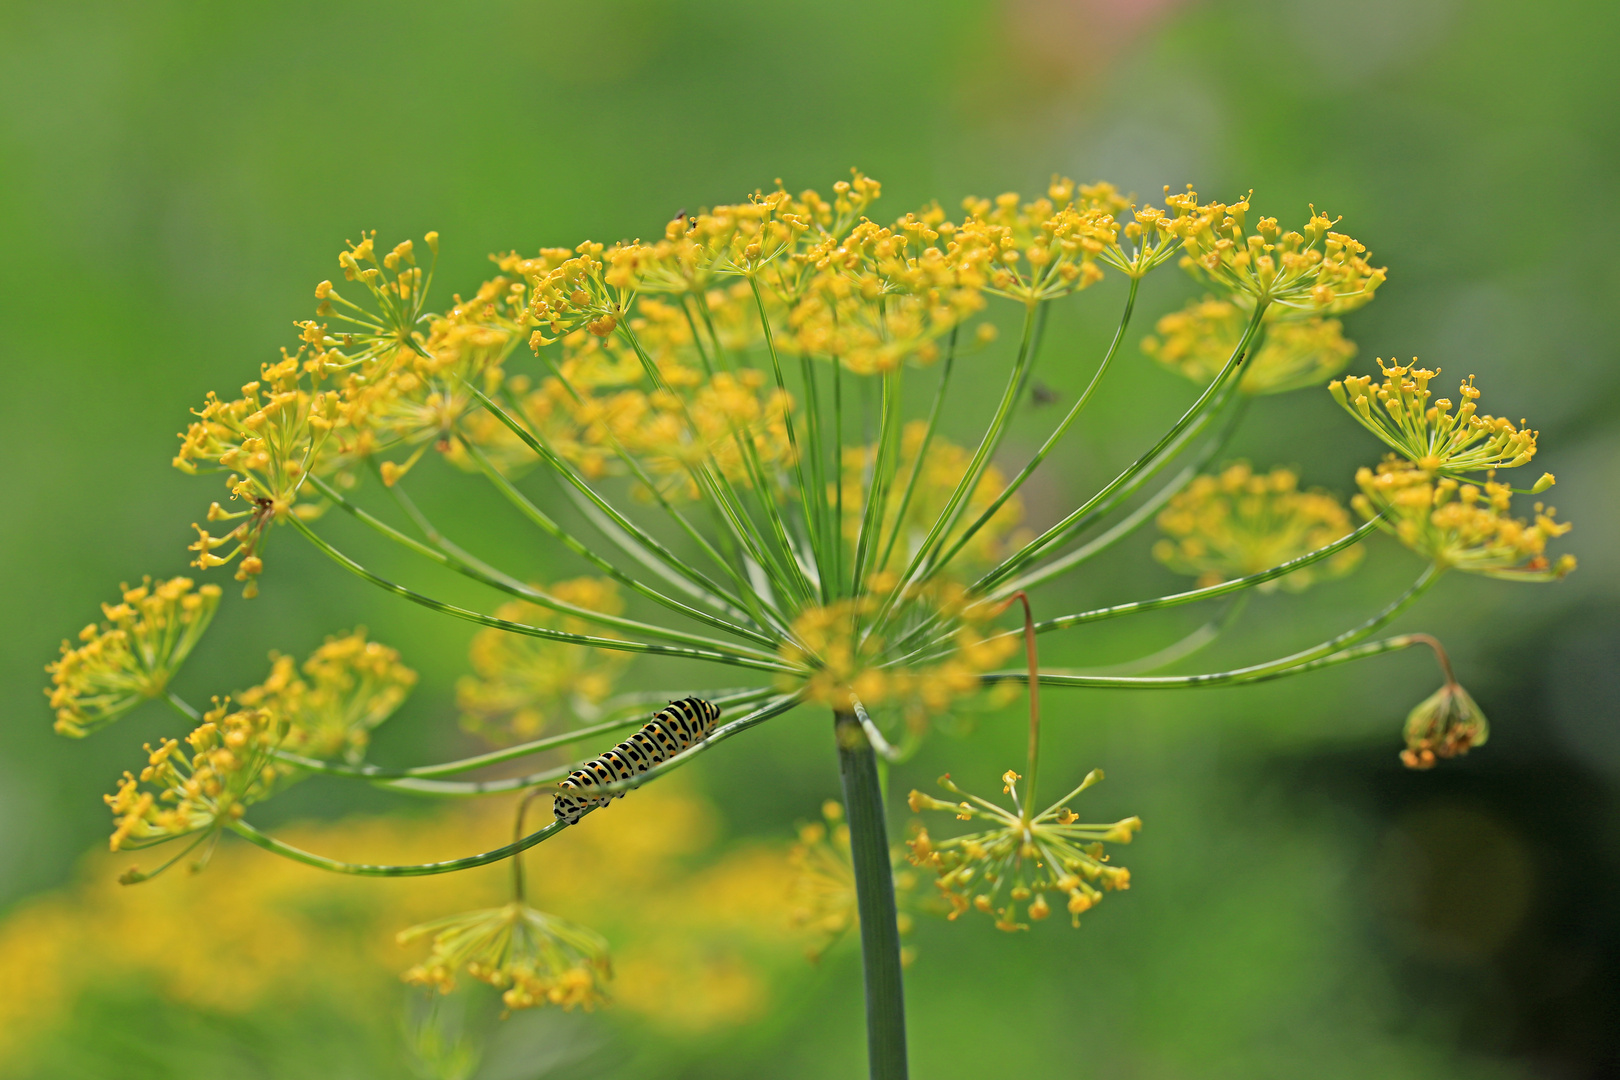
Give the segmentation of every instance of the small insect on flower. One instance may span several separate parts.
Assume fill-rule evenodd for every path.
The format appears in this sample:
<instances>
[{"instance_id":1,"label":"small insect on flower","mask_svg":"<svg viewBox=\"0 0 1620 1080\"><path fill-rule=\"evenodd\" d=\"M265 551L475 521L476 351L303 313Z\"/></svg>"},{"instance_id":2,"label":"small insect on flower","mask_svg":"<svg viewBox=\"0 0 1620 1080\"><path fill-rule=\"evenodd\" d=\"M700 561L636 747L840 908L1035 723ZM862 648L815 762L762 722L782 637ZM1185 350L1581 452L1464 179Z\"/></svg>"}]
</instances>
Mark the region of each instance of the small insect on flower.
<instances>
[{"instance_id":1,"label":"small insect on flower","mask_svg":"<svg viewBox=\"0 0 1620 1080\"><path fill-rule=\"evenodd\" d=\"M908 799L912 811L944 810L965 821L978 819L991 823L986 830L942 840L934 840L925 829L919 827L909 842L912 863L936 871L936 885L950 904L952 921L969 908L995 916L997 928L1006 931L1029 929L1020 919L1043 920L1052 912L1045 893L1063 894L1075 928L1081 914L1102 900L1103 891L1129 889L1130 871L1110 864L1103 844L1129 843L1142 822L1135 816L1110 824L1082 824L1067 803L1104 777L1100 769L1091 771L1077 788L1038 814L1030 814L1019 798L1017 784L1023 777L1010 770L1003 775L1004 793L1012 796L1012 811L959 789L947 774L938 782L963 801L946 802L914 790Z\"/></svg>"},{"instance_id":2,"label":"small insect on flower","mask_svg":"<svg viewBox=\"0 0 1620 1080\"><path fill-rule=\"evenodd\" d=\"M1480 486L1444 476L1436 477L1425 470L1392 456L1374 470L1362 467L1356 477L1362 493L1352 500L1356 509L1369 519L1379 515L1379 527L1443 569L1452 568L1506 580L1545 581L1563 577L1576 567L1575 556L1566 554L1551 562L1544 553L1548 540L1564 535L1573 526L1555 521L1553 509L1536 502L1534 524L1511 516L1511 488L1491 480Z\"/></svg>"},{"instance_id":3,"label":"small insect on flower","mask_svg":"<svg viewBox=\"0 0 1620 1080\"><path fill-rule=\"evenodd\" d=\"M55 731L76 738L114 722L143 701L160 696L206 630L218 606L222 590L215 584L195 588L190 578L178 577L154 585L148 576L139 587L121 586L121 602L101 605L107 622L87 625L79 634L80 646L62 642L61 657L46 668L52 677L52 687L45 691L55 712Z\"/></svg>"},{"instance_id":4,"label":"small insect on flower","mask_svg":"<svg viewBox=\"0 0 1620 1080\"><path fill-rule=\"evenodd\" d=\"M401 945L433 934L430 957L403 973L406 983L436 987L443 994L451 991L460 970L502 991L502 1000L508 1011L550 1005L569 1011L577 1007L590 1010L606 1001L603 985L611 978L607 941L593 931L515 901L502 907L467 912L409 928L396 936Z\"/></svg>"},{"instance_id":5,"label":"small insect on flower","mask_svg":"<svg viewBox=\"0 0 1620 1080\"><path fill-rule=\"evenodd\" d=\"M559 784L560 788L581 791L634 777L708 737L721 713L720 708L703 699L690 697L673 702L633 735L598 757L584 763ZM572 825L592 809L605 806L622 792L606 795L578 795L558 794L553 801L556 820Z\"/></svg>"},{"instance_id":6,"label":"small insect on flower","mask_svg":"<svg viewBox=\"0 0 1620 1080\"><path fill-rule=\"evenodd\" d=\"M1476 413L1480 391L1473 386L1473 375L1459 385L1460 407L1446 398L1434 399L1428 383L1441 372L1414 366L1386 365L1378 359L1384 382L1375 385L1370 377L1351 376L1328 384L1333 398L1373 434L1420 469L1433 473L1453 474L1517 467L1530 462L1536 453L1537 432L1517 427L1507 419Z\"/></svg>"},{"instance_id":7,"label":"small insect on flower","mask_svg":"<svg viewBox=\"0 0 1620 1080\"><path fill-rule=\"evenodd\" d=\"M1153 556L1176 572L1197 575L1200 587L1266 570L1336 541L1351 531L1350 515L1331 494L1319 490L1299 491L1297 474L1282 467L1257 475L1245 461L1227 466L1220 474L1200 476L1174 497L1156 521L1168 538L1156 542ZM1279 586L1297 592L1323 577L1340 577L1355 568L1363 554L1358 543L1322 562L1260 585L1262 592Z\"/></svg>"}]
</instances>

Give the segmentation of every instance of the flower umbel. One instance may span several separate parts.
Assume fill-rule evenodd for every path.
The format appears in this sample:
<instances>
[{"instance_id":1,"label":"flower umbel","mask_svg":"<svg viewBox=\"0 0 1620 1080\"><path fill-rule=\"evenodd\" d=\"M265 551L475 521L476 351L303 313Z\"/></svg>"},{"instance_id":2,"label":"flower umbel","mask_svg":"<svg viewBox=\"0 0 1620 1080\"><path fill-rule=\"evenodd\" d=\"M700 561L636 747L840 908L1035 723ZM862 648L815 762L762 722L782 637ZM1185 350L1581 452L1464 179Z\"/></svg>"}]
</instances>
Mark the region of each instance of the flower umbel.
<instances>
[{"instance_id":1,"label":"flower umbel","mask_svg":"<svg viewBox=\"0 0 1620 1080\"><path fill-rule=\"evenodd\" d=\"M1258 300L1333 315L1367 303L1386 278L1386 270L1369 265L1366 246L1348 236L1331 230L1336 221L1314 210L1301 231L1283 231L1275 218L1261 217L1248 232L1249 198L1230 204L1198 204L1196 193L1189 188L1184 194L1166 194L1166 205L1175 215L1159 226L1180 238L1185 255L1181 264L1199 279Z\"/></svg>"},{"instance_id":2,"label":"flower umbel","mask_svg":"<svg viewBox=\"0 0 1620 1080\"><path fill-rule=\"evenodd\" d=\"M342 757L352 763L362 760L372 730L397 711L416 682L417 673L400 662L398 651L368 639L363 628L346 635L329 637L302 665L302 679L292 658L272 653L272 671L265 681L237 696L243 707L268 709L288 725L283 745L284 749L319 758Z\"/></svg>"},{"instance_id":3,"label":"flower umbel","mask_svg":"<svg viewBox=\"0 0 1620 1080\"><path fill-rule=\"evenodd\" d=\"M432 948L427 960L403 973L405 982L436 987L442 994L454 989L457 974L462 971L500 990L507 1011L554 1004L568 1011L578 1007L590 1010L606 1001L604 985L611 975L606 941L594 932L515 900L501 907L463 913L409 928L397 935L401 945L432 934Z\"/></svg>"},{"instance_id":4,"label":"flower umbel","mask_svg":"<svg viewBox=\"0 0 1620 1080\"><path fill-rule=\"evenodd\" d=\"M1104 777L1100 770L1092 770L1076 789L1035 815L1020 801L1017 785L1022 776L1010 770L1003 775L1004 793L1013 796L1011 810L960 790L947 773L938 783L962 800L953 804L913 790L908 800L913 811L940 810L953 813L958 820L988 822L988 829L937 841L920 827L908 843L913 864L936 871L936 884L951 906L951 920L970 909L994 915L998 929L1010 932L1029 928L1021 919L1044 920L1052 911L1045 893L1061 894L1076 928L1081 914L1102 900L1103 891L1129 889L1130 871L1111 864L1103 845L1129 843L1142 822L1135 816L1110 824L1082 824L1067 803Z\"/></svg>"},{"instance_id":5,"label":"flower umbel","mask_svg":"<svg viewBox=\"0 0 1620 1080\"><path fill-rule=\"evenodd\" d=\"M1379 527L1442 568L1452 568L1506 580L1539 581L1559 579L1575 568L1575 556L1566 554L1550 562L1545 553L1547 541L1568 532L1572 524L1555 522L1553 509L1536 502L1534 523L1511 517L1511 488L1491 480L1479 486L1444 476L1437 477L1424 469L1392 457L1375 469L1361 468L1356 477L1362 493L1353 499L1354 506L1368 519L1380 514Z\"/></svg>"},{"instance_id":6,"label":"flower umbel","mask_svg":"<svg viewBox=\"0 0 1620 1080\"><path fill-rule=\"evenodd\" d=\"M192 579L179 577L154 584L148 577L137 587L121 586L121 602L102 605L106 623L88 625L79 633L80 646L62 643L60 659L47 666L53 686L46 690L56 715L55 730L60 734L78 738L113 722L145 700L159 696L200 639L218 607L221 591L216 584L195 588Z\"/></svg>"},{"instance_id":7,"label":"flower umbel","mask_svg":"<svg viewBox=\"0 0 1620 1080\"><path fill-rule=\"evenodd\" d=\"M192 752L188 757L177 739L163 739L155 750L147 743L148 763L137 776L126 771L116 793L103 797L117 820L109 845L113 851L140 848L204 830L210 833L241 817L246 807L271 794L280 771L291 767L274 764L271 753L285 736L286 722L269 708L232 709L229 699L217 701L185 740ZM152 876L132 873L130 881Z\"/></svg>"},{"instance_id":8,"label":"flower umbel","mask_svg":"<svg viewBox=\"0 0 1620 1080\"><path fill-rule=\"evenodd\" d=\"M1508 419L1478 414L1476 403L1481 393L1473 386L1473 375L1459 385L1460 406L1445 398L1434 399L1428 383L1441 372L1414 366L1386 365L1378 359L1384 382L1374 385L1372 378L1351 376L1328 384L1334 399L1370 431L1421 470L1443 473L1463 473L1515 467L1528 463L1536 452L1537 432L1516 427Z\"/></svg>"},{"instance_id":9,"label":"flower umbel","mask_svg":"<svg viewBox=\"0 0 1620 1080\"><path fill-rule=\"evenodd\" d=\"M1196 576L1200 587L1262 571L1332 543L1351 531L1350 515L1332 495L1320 490L1299 491L1297 474L1281 467L1265 475L1256 474L1245 461L1227 466L1220 474L1200 476L1173 498L1156 521L1169 538L1156 542L1152 554L1174 571ZM1297 592L1324 577L1339 577L1358 565L1362 553L1359 543L1325 560L1259 586L1264 591L1278 586Z\"/></svg>"}]
</instances>

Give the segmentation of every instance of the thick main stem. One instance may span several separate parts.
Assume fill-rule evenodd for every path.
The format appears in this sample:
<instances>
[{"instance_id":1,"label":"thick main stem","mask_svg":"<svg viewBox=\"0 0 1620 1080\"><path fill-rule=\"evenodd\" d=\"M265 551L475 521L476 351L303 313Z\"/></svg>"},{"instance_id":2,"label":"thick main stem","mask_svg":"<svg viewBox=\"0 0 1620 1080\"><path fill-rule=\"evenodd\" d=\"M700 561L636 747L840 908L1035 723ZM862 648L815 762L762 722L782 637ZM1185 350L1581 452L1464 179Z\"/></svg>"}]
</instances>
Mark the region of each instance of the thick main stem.
<instances>
[{"instance_id":1,"label":"thick main stem","mask_svg":"<svg viewBox=\"0 0 1620 1080\"><path fill-rule=\"evenodd\" d=\"M900 946L890 853L882 793L874 751L854 712L835 712L835 730L850 836L864 972L870 1075L873 1080L904 1080L908 1075Z\"/></svg>"}]
</instances>

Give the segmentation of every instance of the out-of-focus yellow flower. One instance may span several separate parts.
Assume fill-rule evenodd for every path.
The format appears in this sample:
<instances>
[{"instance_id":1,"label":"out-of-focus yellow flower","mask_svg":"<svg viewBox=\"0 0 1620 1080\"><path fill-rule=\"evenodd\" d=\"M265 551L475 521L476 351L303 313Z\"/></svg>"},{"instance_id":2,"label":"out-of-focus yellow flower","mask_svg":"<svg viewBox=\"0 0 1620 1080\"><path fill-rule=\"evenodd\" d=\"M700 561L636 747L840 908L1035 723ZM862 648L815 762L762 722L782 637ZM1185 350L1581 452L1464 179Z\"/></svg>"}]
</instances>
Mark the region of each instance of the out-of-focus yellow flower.
<instances>
[{"instance_id":1,"label":"out-of-focus yellow flower","mask_svg":"<svg viewBox=\"0 0 1620 1080\"><path fill-rule=\"evenodd\" d=\"M805 929L815 938L805 952L810 960L817 961L859 924L859 918L848 825L843 822L843 807L830 799L822 807L823 821L805 824L799 828L798 842L791 848L788 858L793 874L790 897L790 918L793 925ZM906 904L916 876L905 868L904 848L896 847L890 856L897 869L894 875L898 929L902 936L909 933L914 923ZM902 963L909 963L914 955L909 947L902 950Z\"/></svg>"},{"instance_id":2,"label":"out-of-focus yellow flower","mask_svg":"<svg viewBox=\"0 0 1620 1080\"><path fill-rule=\"evenodd\" d=\"M1255 299L1324 314L1338 314L1368 302L1386 278L1385 269L1371 267L1364 244L1331 229L1337 221L1315 211L1300 231L1283 231L1275 218L1258 218L1251 233L1248 228L1249 197L1232 204L1198 204L1197 193L1191 189L1179 194L1166 194L1166 204L1173 216L1157 223L1158 227L1180 238L1185 255L1181 264L1200 280Z\"/></svg>"},{"instance_id":3,"label":"out-of-focus yellow flower","mask_svg":"<svg viewBox=\"0 0 1620 1080\"><path fill-rule=\"evenodd\" d=\"M1356 509L1369 518L1382 513L1379 527L1441 568L1453 568L1506 580L1541 581L1561 578L1576 567L1575 557L1566 553L1551 563L1544 552L1548 541L1569 531L1571 524L1554 521L1554 510L1536 502L1534 523L1511 517L1511 488L1490 480L1481 486L1434 474L1392 456L1376 469L1360 468L1356 478L1362 493L1353 500Z\"/></svg>"},{"instance_id":4,"label":"out-of-focus yellow flower","mask_svg":"<svg viewBox=\"0 0 1620 1080\"><path fill-rule=\"evenodd\" d=\"M587 712L607 698L630 660L629 655L517 635L488 627L475 633L468 652L474 674L463 677L456 686L462 728L497 744L534 738L560 714ZM588 577L554 583L547 591L561 601L606 614L621 614L624 605L612 580ZM522 600L501 606L498 618L576 633L603 634L602 629L575 616L562 614Z\"/></svg>"},{"instance_id":5,"label":"out-of-focus yellow flower","mask_svg":"<svg viewBox=\"0 0 1620 1080\"><path fill-rule=\"evenodd\" d=\"M1075 928L1081 914L1102 900L1103 891L1129 889L1130 871L1111 864L1103 848L1106 843L1129 843L1142 824L1135 816L1110 824L1082 824L1066 803L1103 778L1100 769L1089 773L1079 787L1038 814L1027 813L1017 795L1018 774L1010 770L1003 775L1004 794L1013 795L1013 811L960 790L947 775L938 782L962 801L946 802L913 790L908 801L913 812L943 809L962 821L981 820L991 823L986 830L944 840L933 839L926 830L918 827L908 844L912 863L937 872L936 884L950 905L950 920L971 909L995 916L997 928L1008 932L1029 929L1021 918L1039 921L1052 914L1045 893L1063 894Z\"/></svg>"},{"instance_id":6,"label":"out-of-focus yellow flower","mask_svg":"<svg viewBox=\"0 0 1620 1080\"><path fill-rule=\"evenodd\" d=\"M1219 475L1202 475L1173 497L1156 522L1169 537L1154 544L1153 556L1176 572L1196 576L1201 587L1260 572L1336 541L1351 531L1350 515L1332 495L1319 490L1299 491L1297 474L1282 467L1257 475L1246 462L1228 465ZM1261 590L1281 587L1298 592L1321 578L1343 576L1359 563L1362 553L1359 543L1315 564L1260 585Z\"/></svg>"},{"instance_id":7,"label":"out-of-focus yellow flower","mask_svg":"<svg viewBox=\"0 0 1620 1080\"><path fill-rule=\"evenodd\" d=\"M241 706L269 709L287 725L283 748L322 759L340 756L357 763L364 755L371 731L398 709L416 682L417 673L400 662L398 651L366 638L364 627L349 634L330 637L302 664L303 679L291 657L272 653L272 671L264 682L237 695Z\"/></svg>"},{"instance_id":8,"label":"out-of-focus yellow flower","mask_svg":"<svg viewBox=\"0 0 1620 1080\"><path fill-rule=\"evenodd\" d=\"M400 953L392 931L455 909L498 906L511 875L504 865L437 877L381 879L329 874L226 839L213 855L210 874L158 879L136 889L120 887L105 855L89 855L74 883L25 900L0 919L0 985L28 990L0 995L0 1057L19 1070L32 1052L96 1022L83 1003L115 985L172 1014L194 1010L217 1018L314 1006L328 1010L333 1021L389 1044L398 1007ZM534 905L603 927L616 951L615 1010L639 1025L682 1039L713 1029L735 1029L770 1012L790 985L807 977L796 933L784 919L784 884L791 875L784 844L708 853L715 822L707 804L658 784L614 816L599 816L546 844L545 871L528 884ZM486 848L511 826L508 807L456 802L423 814L291 825L282 837L297 846L344 856L418 862Z\"/></svg>"},{"instance_id":9,"label":"out-of-focus yellow flower","mask_svg":"<svg viewBox=\"0 0 1620 1080\"><path fill-rule=\"evenodd\" d=\"M899 533L892 558L908 559L946 508L972 457L969 451L937 435L929 442L925 458L917 463L928 430L925 421L911 421L903 428L894 484L886 506L882 533L886 537ZM955 557L965 567L995 565L1020 541L1019 528L1024 516L1023 498L1015 494L974 534ZM875 447L851 447L844 451L842 474L844 516L843 533L846 542L855 543L861 531L870 471L878 455ZM1006 486L1006 478L993 464L985 469L968 497L962 521L975 522ZM904 489L916 468L920 470L901 519Z\"/></svg>"},{"instance_id":10,"label":"out-of-focus yellow flower","mask_svg":"<svg viewBox=\"0 0 1620 1080\"><path fill-rule=\"evenodd\" d=\"M611 976L606 940L589 929L514 901L501 907L463 913L412 927L397 935L401 945L432 934L432 950L426 961L404 973L406 982L432 986L445 994L454 988L456 975L462 971L503 991L502 1000L508 1010L554 1005L569 1011L578 1006L589 1011L605 1001L603 985Z\"/></svg>"},{"instance_id":11,"label":"out-of-focus yellow flower","mask_svg":"<svg viewBox=\"0 0 1620 1080\"><path fill-rule=\"evenodd\" d=\"M148 762L138 776L126 771L116 793L104 797L117 822L110 840L110 850L138 848L221 826L241 817L246 807L272 794L282 769L272 760L271 753L285 735L285 721L269 708L232 709L229 699L217 702L185 740L192 752L188 757L178 739L163 739L155 750L147 743Z\"/></svg>"},{"instance_id":12,"label":"out-of-focus yellow flower","mask_svg":"<svg viewBox=\"0 0 1620 1080\"><path fill-rule=\"evenodd\" d=\"M1271 315L1288 309L1268 308L1262 342L1245 365L1238 389L1248 395L1274 394L1316 384L1339 372L1355 354L1355 345L1342 336L1342 324L1336 319L1312 316L1288 318ZM1143 352L1196 382L1207 383L1221 371L1241 341L1251 314L1236 302L1207 297L1158 320L1155 334L1142 340Z\"/></svg>"},{"instance_id":13,"label":"out-of-focus yellow flower","mask_svg":"<svg viewBox=\"0 0 1620 1080\"><path fill-rule=\"evenodd\" d=\"M46 667L53 680L46 692L55 711L55 730L60 734L79 738L120 718L143 701L163 694L171 678L199 641L217 609L221 593L218 586L208 584L194 590L194 581L180 576L154 585L148 576L136 589L121 585L121 602L102 605L106 623L88 625L78 634L81 644L75 647L63 641L60 658Z\"/></svg>"},{"instance_id":14,"label":"out-of-focus yellow flower","mask_svg":"<svg viewBox=\"0 0 1620 1080\"><path fill-rule=\"evenodd\" d=\"M1476 413L1480 391L1473 386L1473 376L1459 385L1460 407L1443 398L1432 400L1429 382L1441 371L1395 365L1387 367L1378 359L1384 382L1375 385L1370 377L1350 377L1328 384L1334 398L1371 432L1417 467L1430 472L1460 473L1515 467L1528 463L1536 452L1537 431L1516 428L1510 420Z\"/></svg>"},{"instance_id":15,"label":"out-of-focus yellow flower","mask_svg":"<svg viewBox=\"0 0 1620 1080\"><path fill-rule=\"evenodd\" d=\"M1485 715L1462 686L1448 679L1448 683L1413 709L1405 724L1406 747L1401 753L1401 760L1408 768L1425 769L1433 767L1437 760L1466 754L1468 750L1487 741L1489 730Z\"/></svg>"}]
</instances>

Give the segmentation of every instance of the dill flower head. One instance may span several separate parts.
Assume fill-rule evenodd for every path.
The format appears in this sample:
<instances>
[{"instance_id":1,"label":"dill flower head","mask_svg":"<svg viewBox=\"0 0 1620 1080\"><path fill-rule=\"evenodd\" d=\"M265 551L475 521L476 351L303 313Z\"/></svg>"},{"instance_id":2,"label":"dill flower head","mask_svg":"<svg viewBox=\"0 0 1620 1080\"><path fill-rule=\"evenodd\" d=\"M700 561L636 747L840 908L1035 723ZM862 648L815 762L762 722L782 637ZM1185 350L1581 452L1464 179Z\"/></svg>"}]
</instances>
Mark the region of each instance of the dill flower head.
<instances>
[{"instance_id":1,"label":"dill flower head","mask_svg":"<svg viewBox=\"0 0 1620 1080\"><path fill-rule=\"evenodd\" d=\"M401 945L432 934L431 953L424 962L407 970L402 977L407 983L431 986L446 994L454 988L457 974L462 971L502 991L502 1000L508 1010L554 1005L569 1010L579 1007L590 1010L606 1001L603 986L611 975L606 941L593 931L515 901L502 907L468 912L412 927L397 935Z\"/></svg>"},{"instance_id":2,"label":"dill flower head","mask_svg":"<svg viewBox=\"0 0 1620 1080\"><path fill-rule=\"evenodd\" d=\"M302 346L296 354L283 353L280 361L262 366L260 379L242 386L240 398L222 400L211 390L185 434L173 465L186 473L226 472L230 501L241 507L228 510L215 501L208 510L207 521L238 523L217 537L194 523L199 539L189 548L197 554L193 564L202 570L239 560L236 579L247 583L243 595L253 596L262 566L263 541L269 526L295 511L312 517L319 509L309 504L295 505L308 475L332 468L332 434L339 415L339 395L321 387L327 375L324 354L307 355Z\"/></svg>"},{"instance_id":3,"label":"dill flower head","mask_svg":"<svg viewBox=\"0 0 1620 1080\"><path fill-rule=\"evenodd\" d=\"M1103 845L1130 842L1142 821L1134 816L1109 825L1082 824L1067 803L1104 777L1094 769L1075 790L1037 814L1018 795L1019 774L1010 770L1003 775L1004 793L1012 797L1012 810L960 790L947 775L940 778L941 787L962 798L958 803L946 802L914 790L908 798L912 811L939 810L951 812L958 820L987 822L985 830L937 841L919 827L908 844L912 863L936 871L936 885L952 908L947 917L953 920L970 908L994 916L997 928L1008 932L1029 929L1023 918L1038 922L1052 914L1047 892L1062 896L1076 928L1081 914L1102 900L1103 891L1129 889L1130 871L1110 864Z\"/></svg>"},{"instance_id":4,"label":"dill flower head","mask_svg":"<svg viewBox=\"0 0 1620 1080\"><path fill-rule=\"evenodd\" d=\"M1160 226L1179 238L1185 254L1181 264L1196 278L1226 290L1270 303L1328 314L1342 313L1369 301L1386 277L1385 269L1371 267L1364 244L1331 229L1337 221L1315 211L1300 231L1283 231L1275 218L1259 217L1251 233L1248 228L1249 198L1230 204L1215 202L1199 205L1196 192L1190 189L1174 196L1166 190L1166 206L1173 215Z\"/></svg>"},{"instance_id":5,"label":"dill flower head","mask_svg":"<svg viewBox=\"0 0 1620 1080\"><path fill-rule=\"evenodd\" d=\"M482 410L470 385L480 383L489 392L499 387L504 377L503 361L523 341L527 325L525 283L499 276L484 283L470 300L456 296L450 310L429 320L426 334L414 329L407 344L343 351L350 335L321 336L327 369L342 372L341 409L345 452L348 458L397 450L410 452L401 460L385 459L378 468L384 484L392 485L419 461L429 447L449 453L458 421Z\"/></svg>"},{"instance_id":6,"label":"dill flower head","mask_svg":"<svg viewBox=\"0 0 1620 1080\"><path fill-rule=\"evenodd\" d=\"M1438 760L1466 754L1468 750L1487 741L1489 730L1485 716L1465 689L1454 681L1449 682L1411 711L1405 725L1406 748L1400 754L1403 764L1412 769L1430 769Z\"/></svg>"},{"instance_id":7,"label":"dill flower head","mask_svg":"<svg viewBox=\"0 0 1620 1080\"><path fill-rule=\"evenodd\" d=\"M1478 391L1471 376L1459 385L1460 406L1445 398L1434 399L1428 383L1441 371L1401 365L1385 366L1381 358L1377 361L1385 379L1376 385L1370 377L1351 376L1328 384L1333 397L1363 425L1417 467L1431 472L1462 473L1516 467L1530 462L1536 451L1537 432L1515 426L1509 419L1477 414Z\"/></svg>"},{"instance_id":8,"label":"dill flower head","mask_svg":"<svg viewBox=\"0 0 1620 1080\"><path fill-rule=\"evenodd\" d=\"M1319 490L1299 491L1297 474L1282 467L1257 475L1246 462L1228 465L1219 475L1202 475L1173 497L1156 522L1168 536L1154 544L1153 555L1174 571L1196 576L1201 587L1257 573L1331 543L1351 531L1350 516L1334 496ZM1325 577L1343 576L1359 563L1362 553L1359 543L1315 564L1261 585L1262 590L1280 586L1296 592Z\"/></svg>"},{"instance_id":9,"label":"dill flower head","mask_svg":"<svg viewBox=\"0 0 1620 1080\"><path fill-rule=\"evenodd\" d=\"M1301 315L1284 308L1270 307L1263 319L1263 340L1245 365L1238 389L1251 396L1279 393L1317 384L1340 371L1356 353L1355 345L1342 336L1342 325L1337 319ZM1207 297L1158 320L1155 334L1143 339L1142 348L1146 354L1198 383L1207 383L1221 371L1241 341L1253 310L1235 302Z\"/></svg>"},{"instance_id":10,"label":"dill flower head","mask_svg":"<svg viewBox=\"0 0 1620 1080\"><path fill-rule=\"evenodd\" d=\"M792 924L814 934L815 940L805 953L815 963L859 924L855 879L850 847L849 828L843 821L843 806L831 799L822 806L823 821L801 825L797 841L788 852L788 863L793 872L790 917ZM904 849L897 847L891 852L891 861L895 866L894 883L897 904L903 909L916 880L914 873L905 868ZM908 911L901 910L896 918L901 936L909 934L915 923ZM911 962L912 949L902 949L902 963Z\"/></svg>"},{"instance_id":11,"label":"dill flower head","mask_svg":"<svg viewBox=\"0 0 1620 1080\"><path fill-rule=\"evenodd\" d=\"M1016 193L1006 192L992 199L973 197L964 200L965 219L954 232L954 256L982 268L988 292L1031 305L1083 289L1103 279L1104 273L1097 261L1117 248L1121 226L1116 217L1130 206L1110 184L1077 185L1071 180L1055 178L1046 195L1026 202Z\"/></svg>"},{"instance_id":12,"label":"dill flower head","mask_svg":"<svg viewBox=\"0 0 1620 1080\"><path fill-rule=\"evenodd\" d=\"M1381 514L1379 527L1442 568L1453 568L1506 580L1539 581L1559 579L1575 568L1575 556L1566 554L1551 562L1544 552L1548 541L1570 531L1571 523L1554 521L1554 510L1537 502L1533 524L1511 516L1511 488L1488 479L1482 486L1439 475L1391 456L1375 470L1362 467L1355 477L1362 493L1353 500L1355 507L1368 518Z\"/></svg>"},{"instance_id":13,"label":"dill flower head","mask_svg":"<svg viewBox=\"0 0 1620 1080\"><path fill-rule=\"evenodd\" d=\"M590 715L608 696L629 662L628 654L596 650L485 628L475 633L468 651L473 674L462 677L456 686L462 728L497 744L534 738L560 715ZM554 583L547 591L551 596L578 607L613 615L621 613L624 605L614 581L588 577ZM497 612L498 618L577 633L602 633L577 616L562 614L522 600L501 606Z\"/></svg>"},{"instance_id":14,"label":"dill flower head","mask_svg":"<svg viewBox=\"0 0 1620 1080\"><path fill-rule=\"evenodd\" d=\"M371 731L398 710L417 680L416 672L400 662L398 651L366 638L364 627L346 635L328 637L302 665L302 679L292 658L272 653L272 671L265 681L237 696L243 707L268 709L287 725L283 748L318 758L342 757L357 763L364 755Z\"/></svg>"},{"instance_id":15,"label":"dill flower head","mask_svg":"<svg viewBox=\"0 0 1620 1080\"><path fill-rule=\"evenodd\" d=\"M218 700L185 740L190 756L176 739L163 739L156 749L147 743L148 762L138 776L126 771L115 793L104 797L117 822L109 844L114 851L148 846L183 835L213 829L240 817L246 807L272 794L283 768L270 759L285 733L286 723L273 711L263 707L232 709L230 699Z\"/></svg>"},{"instance_id":16,"label":"dill flower head","mask_svg":"<svg viewBox=\"0 0 1620 1080\"><path fill-rule=\"evenodd\" d=\"M45 691L55 712L55 730L61 734L79 738L120 718L143 701L162 694L175 673L199 641L217 609L221 593L217 585L194 586L192 579L177 577L154 585L148 576L139 587L121 586L121 601L102 605L105 623L87 625L79 634L78 647L63 641L60 658L47 666L53 685Z\"/></svg>"}]
</instances>

